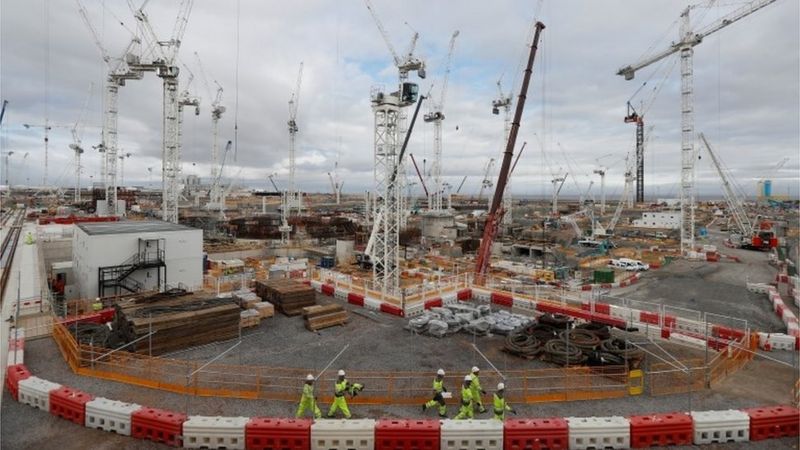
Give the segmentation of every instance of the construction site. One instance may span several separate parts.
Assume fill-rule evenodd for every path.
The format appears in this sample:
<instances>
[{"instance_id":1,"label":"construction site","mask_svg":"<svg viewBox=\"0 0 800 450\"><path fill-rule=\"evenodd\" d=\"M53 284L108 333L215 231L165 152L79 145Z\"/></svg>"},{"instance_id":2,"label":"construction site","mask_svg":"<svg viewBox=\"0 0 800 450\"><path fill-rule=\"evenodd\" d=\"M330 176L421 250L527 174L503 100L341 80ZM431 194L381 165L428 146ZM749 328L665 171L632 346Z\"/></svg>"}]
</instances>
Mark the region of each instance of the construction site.
<instances>
[{"instance_id":1,"label":"construction site","mask_svg":"<svg viewBox=\"0 0 800 450\"><path fill-rule=\"evenodd\" d=\"M536 2L497 5L497 11L449 11L452 5L412 5L360 0L343 5L265 5L258 2L123 2L37 0L35 11L20 1L4 0L0 146L0 379L0 446L4 449L177 448L287 450L550 450L650 448L797 449L800 433L800 49L800 5L784 0L629 3L624 7ZM603 24L596 30L573 16L580 9ZM632 17L642 20L622 35L606 35ZM44 75L43 91L29 87L30 72ZM12 30L37 37L25 49ZM754 50L785 45L780 54Z\"/></svg>"}]
</instances>

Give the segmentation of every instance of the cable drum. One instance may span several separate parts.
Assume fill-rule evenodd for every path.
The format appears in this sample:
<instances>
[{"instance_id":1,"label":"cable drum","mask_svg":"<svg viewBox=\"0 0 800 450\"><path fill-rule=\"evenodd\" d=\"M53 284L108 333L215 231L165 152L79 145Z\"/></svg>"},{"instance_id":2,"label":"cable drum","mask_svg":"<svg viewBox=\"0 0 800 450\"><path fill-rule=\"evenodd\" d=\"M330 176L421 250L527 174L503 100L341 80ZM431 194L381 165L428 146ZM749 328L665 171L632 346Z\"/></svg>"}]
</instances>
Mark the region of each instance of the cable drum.
<instances>
[{"instance_id":1,"label":"cable drum","mask_svg":"<svg viewBox=\"0 0 800 450\"><path fill-rule=\"evenodd\" d=\"M504 350L512 354L529 359L533 359L537 357L542 353L543 349L541 342L535 337L527 334L527 328L510 333L506 338L504 344Z\"/></svg>"},{"instance_id":2,"label":"cable drum","mask_svg":"<svg viewBox=\"0 0 800 450\"><path fill-rule=\"evenodd\" d=\"M614 354L626 359L631 360L637 359L638 360L643 359L645 355L643 351L621 339L615 338L601 342L600 349L604 352Z\"/></svg>"},{"instance_id":3,"label":"cable drum","mask_svg":"<svg viewBox=\"0 0 800 450\"><path fill-rule=\"evenodd\" d=\"M587 358L579 348L572 344L560 339L556 339L550 341L545 344L544 348L548 355L550 361L560 365L576 365L585 363Z\"/></svg>"},{"instance_id":4,"label":"cable drum","mask_svg":"<svg viewBox=\"0 0 800 450\"><path fill-rule=\"evenodd\" d=\"M594 332L589 330L576 328L567 332L567 330L559 334L559 338L564 341L569 342L570 346L574 346L582 350L586 350L590 351L596 349L601 344L601 340Z\"/></svg>"},{"instance_id":5,"label":"cable drum","mask_svg":"<svg viewBox=\"0 0 800 450\"><path fill-rule=\"evenodd\" d=\"M609 327L605 325L593 322L589 322L582 324L578 325L574 328L581 329L592 331L596 335L602 340L610 339L611 333Z\"/></svg>"}]
</instances>

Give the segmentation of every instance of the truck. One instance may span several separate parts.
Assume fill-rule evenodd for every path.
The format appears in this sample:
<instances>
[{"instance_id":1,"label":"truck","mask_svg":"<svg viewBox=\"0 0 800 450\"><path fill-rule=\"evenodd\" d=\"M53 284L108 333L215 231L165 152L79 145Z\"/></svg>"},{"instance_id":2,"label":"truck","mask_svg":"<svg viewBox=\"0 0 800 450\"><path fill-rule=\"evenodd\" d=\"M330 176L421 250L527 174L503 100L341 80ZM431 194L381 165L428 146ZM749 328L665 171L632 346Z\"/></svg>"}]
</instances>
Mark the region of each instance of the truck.
<instances>
[{"instance_id":1,"label":"truck","mask_svg":"<svg viewBox=\"0 0 800 450\"><path fill-rule=\"evenodd\" d=\"M621 269L628 271L646 271L650 269L649 264L641 262L642 261L625 258L620 258L618 259L611 259L608 264L609 268L610 267Z\"/></svg>"}]
</instances>

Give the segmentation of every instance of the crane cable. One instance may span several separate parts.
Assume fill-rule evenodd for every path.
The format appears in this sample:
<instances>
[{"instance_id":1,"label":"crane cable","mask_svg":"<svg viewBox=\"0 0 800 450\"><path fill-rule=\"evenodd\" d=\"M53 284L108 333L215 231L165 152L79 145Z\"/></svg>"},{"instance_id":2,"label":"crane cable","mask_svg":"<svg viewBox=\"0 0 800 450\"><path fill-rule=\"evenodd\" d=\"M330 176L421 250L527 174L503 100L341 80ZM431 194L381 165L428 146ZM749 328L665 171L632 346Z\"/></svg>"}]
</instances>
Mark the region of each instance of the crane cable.
<instances>
[{"instance_id":1,"label":"crane cable","mask_svg":"<svg viewBox=\"0 0 800 450\"><path fill-rule=\"evenodd\" d=\"M240 0L237 0L236 7L236 43L235 66L235 95L234 118L234 161L237 161L238 151L238 124L239 102L239 74L240 38Z\"/></svg>"}]
</instances>

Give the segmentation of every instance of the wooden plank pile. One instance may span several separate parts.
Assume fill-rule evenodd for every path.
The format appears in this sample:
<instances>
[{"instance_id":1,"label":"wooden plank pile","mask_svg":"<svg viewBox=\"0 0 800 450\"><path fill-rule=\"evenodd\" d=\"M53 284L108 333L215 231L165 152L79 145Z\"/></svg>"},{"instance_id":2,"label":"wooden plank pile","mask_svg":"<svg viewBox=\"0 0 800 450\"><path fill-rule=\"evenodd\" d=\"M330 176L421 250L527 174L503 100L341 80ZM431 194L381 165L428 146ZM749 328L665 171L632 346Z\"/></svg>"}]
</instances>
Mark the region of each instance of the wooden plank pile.
<instances>
[{"instance_id":1,"label":"wooden plank pile","mask_svg":"<svg viewBox=\"0 0 800 450\"><path fill-rule=\"evenodd\" d=\"M304 307L316 305L316 295L314 289L310 286L306 285L299 281L288 279L272 279L274 280L260 281L256 281L256 293L262 300L273 304L278 311L288 316L293 316L301 314Z\"/></svg>"},{"instance_id":2,"label":"wooden plank pile","mask_svg":"<svg viewBox=\"0 0 800 450\"><path fill-rule=\"evenodd\" d=\"M347 313L341 305L335 304L317 305L303 308L302 312L305 320L305 325L307 329L314 332L326 328L339 325L344 325L348 319Z\"/></svg>"},{"instance_id":3,"label":"wooden plank pile","mask_svg":"<svg viewBox=\"0 0 800 450\"><path fill-rule=\"evenodd\" d=\"M119 342L128 343L147 335L151 330L155 333L149 338L145 338L130 346L137 353L147 354L152 347L152 355L159 355L190 347L237 338L239 332L241 308L232 298L218 298L206 295L181 293L176 295L159 294L147 297L145 296L135 297L120 301L115 307L116 311L112 327L112 334Z\"/></svg>"},{"instance_id":4,"label":"wooden plank pile","mask_svg":"<svg viewBox=\"0 0 800 450\"><path fill-rule=\"evenodd\" d=\"M249 309L253 308L256 303L261 302L261 299L254 293L247 289L234 291L233 296L239 303L242 309Z\"/></svg>"}]
</instances>

